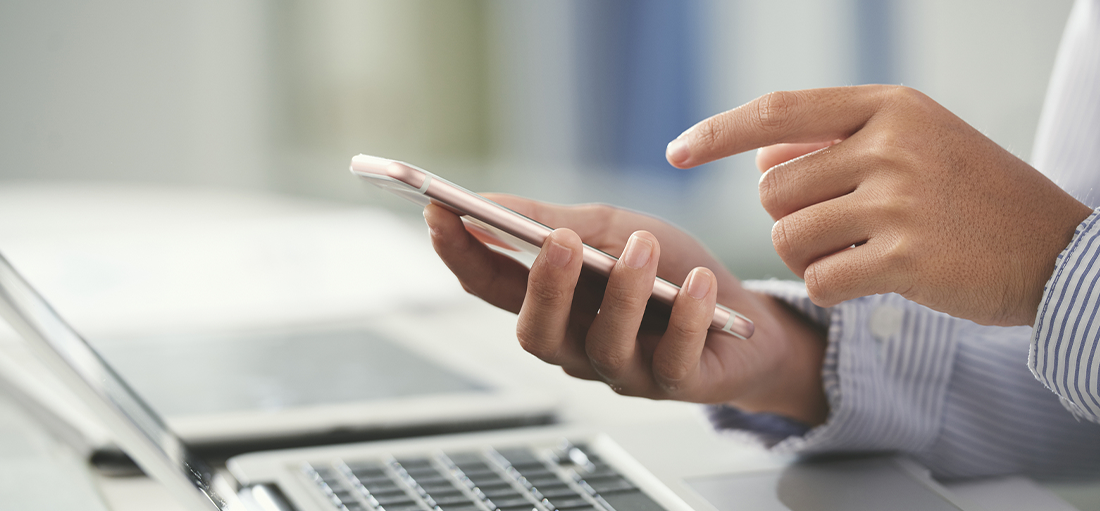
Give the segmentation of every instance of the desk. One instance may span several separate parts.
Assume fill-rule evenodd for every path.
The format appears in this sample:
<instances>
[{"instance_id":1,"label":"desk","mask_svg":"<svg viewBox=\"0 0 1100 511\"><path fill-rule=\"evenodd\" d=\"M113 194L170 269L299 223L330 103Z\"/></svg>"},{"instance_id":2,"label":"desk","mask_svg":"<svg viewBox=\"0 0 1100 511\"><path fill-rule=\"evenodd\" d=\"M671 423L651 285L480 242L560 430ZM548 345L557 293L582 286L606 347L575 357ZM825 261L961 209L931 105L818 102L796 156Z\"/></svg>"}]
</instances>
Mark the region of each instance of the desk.
<instances>
[{"instance_id":1,"label":"desk","mask_svg":"<svg viewBox=\"0 0 1100 511\"><path fill-rule=\"evenodd\" d=\"M640 446L639 461L652 465L688 462L733 472L781 465L788 460L771 454L747 439L712 432L695 405L620 397L602 384L573 379L521 351L514 341L514 317L466 295L432 253L419 220L358 207L282 197L195 189L65 184L6 183L0 187L0 249L77 329L89 336L146 333L167 328L239 328L265 324L345 320L388 308L386 329L415 338L447 330L450 342L463 342L487 369L532 388L551 389L563 397L562 420L609 431L625 447ZM54 467L68 467L62 475L81 488L97 487L106 503L84 502L84 510L173 509L158 484L143 478L115 478L85 473L70 452L55 459ZM1007 510L989 497L1011 495L1021 509L1056 509L1064 504L1038 486L1019 478L956 485L959 493ZM405 265L414 262L419 271L414 276L366 271L365 257L386 258L396 251ZM47 441L19 418L16 435L31 435L39 443ZM384 233L392 251L377 250L376 238ZM390 299L380 303L378 287L388 288ZM52 504L59 509L81 509L60 501ZM430 302L430 313L412 311ZM273 273L294 278L271 279Z\"/></svg>"}]
</instances>

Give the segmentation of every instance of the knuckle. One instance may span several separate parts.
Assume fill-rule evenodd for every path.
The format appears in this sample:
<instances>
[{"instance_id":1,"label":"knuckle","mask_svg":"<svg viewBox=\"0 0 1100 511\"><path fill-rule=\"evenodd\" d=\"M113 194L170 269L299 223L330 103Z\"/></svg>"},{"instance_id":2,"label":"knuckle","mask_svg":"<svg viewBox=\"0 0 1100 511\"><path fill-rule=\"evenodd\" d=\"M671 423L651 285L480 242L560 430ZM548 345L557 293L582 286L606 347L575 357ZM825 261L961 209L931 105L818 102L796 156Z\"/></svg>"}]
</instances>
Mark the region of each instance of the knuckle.
<instances>
[{"instance_id":1,"label":"knuckle","mask_svg":"<svg viewBox=\"0 0 1100 511\"><path fill-rule=\"evenodd\" d=\"M644 309L649 297L644 293L640 293L628 284L619 279L612 278L608 281L601 307L605 311L620 311L629 312Z\"/></svg>"},{"instance_id":2,"label":"knuckle","mask_svg":"<svg viewBox=\"0 0 1100 511\"><path fill-rule=\"evenodd\" d=\"M709 325L702 325L688 321L670 321L663 338L676 340L676 342L686 342L699 336L705 333Z\"/></svg>"},{"instance_id":3,"label":"knuckle","mask_svg":"<svg viewBox=\"0 0 1100 511\"><path fill-rule=\"evenodd\" d=\"M600 219L586 227L589 233L589 238L584 240L587 243L595 243L606 242L613 233L613 229L617 224L622 213L619 208L605 204L596 203L582 206L584 213L581 217L585 218Z\"/></svg>"},{"instance_id":4,"label":"knuckle","mask_svg":"<svg viewBox=\"0 0 1100 511\"><path fill-rule=\"evenodd\" d=\"M784 217L775 222L772 228L771 235L773 245L778 255L789 265L792 265L790 260L794 254L794 248L790 240L789 225L794 220L789 217Z\"/></svg>"},{"instance_id":5,"label":"knuckle","mask_svg":"<svg viewBox=\"0 0 1100 511\"><path fill-rule=\"evenodd\" d=\"M904 104L922 106L931 100L931 98L914 88L902 85L893 85L887 86L886 95L891 101L900 104Z\"/></svg>"},{"instance_id":6,"label":"knuckle","mask_svg":"<svg viewBox=\"0 0 1100 511\"><path fill-rule=\"evenodd\" d=\"M606 219L611 217L617 208L601 203L594 203L590 204L586 204L579 207L583 213L582 217L589 218L597 217Z\"/></svg>"},{"instance_id":7,"label":"knuckle","mask_svg":"<svg viewBox=\"0 0 1100 511\"><path fill-rule=\"evenodd\" d=\"M823 307L829 307L836 304L835 297L830 286L828 284L829 279L828 270L822 264L812 264L806 270L804 276L808 296L814 304Z\"/></svg>"},{"instance_id":8,"label":"knuckle","mask_svg":"<svg viewBox=\"0 0 1100 511\"><path fill-rule=\"evenodd\" d=\"M652 369L656 379L664 383L666 387L675 387L687 377L690 371L689 364L687 360L682 356L669 355L654 359Z\"/></svg>"},{"instance_id":9,"label":"knuckle","mask_svg":"<svg viewBox=\"0 0 1100 511\"><path fill-rule=\"evenodd\" d=\"M571 296L568 290L553 286L532 284L528 286L528 296L531 304L537 307L541 310L546 310L556 308L565 305L570 301Z\"/></svg>"},{"instance_id":10,"label":"knuckle","mask_svg":"<svg viewBox=\"0 0 1100 511\"><path fill-rule=\"evenodd\" d=\"M756 126L766 132L772 132L780 130L789 124L792 112L797 106L799 100L797 94L789 91L777 91L766 94L757 100L752 115Z\"/></svg>"},{"instance_id":11,"label":"knuckle","mask_svg":"<svg viewBox=\"0 0 1100 511\"><path fill-rule=\"evenodd\" d=\"M606 377L612 377L622 371L629 361L629 359L623 351L606 343L596 342L587 342L585 347L587 355L593 367L597 372Z\"/></svg>"},{"instance_id":12,"label":"knuckle","mask_svg":"<svg viewBox=\"0 0 1100 511\"><path fill-rule=\"evenodd\" d=\"M908 116L914 116L921 118L941 108L934 100L925 94L913 88L899 85L894 85L887 88L884 92L884 104L896 111Z\"/></svg>"},{"instance_id":13,"label":"knuckle","mask_svg":"<svg viewBox=\"0 0 1100 511\"><path fill-rule=\"evenodd\" d=\"M865 156L870 168L880 169L889 175L894 174L909 157L909 152L914 149L921 149L912 146L912 135L890 126L885 126L875 131L871 139L873 143L866 148Z\"/></svg>"},{"instance_id":14,"label":"knuckle","mask_svg":"<svg viewBox=\"0 0 1100 511\"><path fill-rule=\"evenodd\" d=\"M554 358L557 352L550 342L538 333L537 330L526 324L521 323L517 325L516 335L521 348L525 351L544 361L551 362Z\"/></svg>"},{"instance_id":15,"label":"knuckle","mask_svg":"<svg viewBox=\"0 0 1100 511\"><path fill-rule=\"evenodd\" d=\"M888 243L882 254L879 256L881 271L892 273L902 271L910 271L916 258L912 255L911 244L904 237L898 236L894 236Z\"/></svg>"},{"instance_id":16,"label":"knuckle","mask_svg":"<svg viewBox=\"0 0 1100 511\"><path fill-rule=\"evenodd\" d=\"M783 178L781 169L777 167L770 170L763 175L759 183L759 193L761 204L765 210L774 219L778 219L781 202L780 190L782 187Z\"/></svg>"}]
</instances>

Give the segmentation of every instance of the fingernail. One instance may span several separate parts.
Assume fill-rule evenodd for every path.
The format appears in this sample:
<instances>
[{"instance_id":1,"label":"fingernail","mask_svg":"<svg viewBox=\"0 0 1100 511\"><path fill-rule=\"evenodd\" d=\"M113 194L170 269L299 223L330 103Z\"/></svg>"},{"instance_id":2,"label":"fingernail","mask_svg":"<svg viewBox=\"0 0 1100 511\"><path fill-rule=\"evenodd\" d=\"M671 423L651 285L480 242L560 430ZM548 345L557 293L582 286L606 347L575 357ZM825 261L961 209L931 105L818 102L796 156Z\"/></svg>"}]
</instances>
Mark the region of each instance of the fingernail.
<instances>
[{"instance_id":1,"label":"fingernail","mask_svg":"<svg viewBox=\"0 0 1100 511\"><path fill-rule=\"evenodd\" d=\"M565 267L572 260L572 251L564 245L560 244L555 241L551 240L546 249L546 260L551 266L559 268Z\"/></svg>"},{"instance_id":2,"label":"fingernail","mask_svg":"<svg viewBox=\"0 0 1100 511\"><path fill-rule=\"evenodd\" d=\"M626 266L635 269L642 268L649 262L652 252L653 246L651 241L640 237L636 235L632 235L628 241L626 248L623 255L623 261Z\"/></svg>"},{"instance_id":3,"label":"fingernail","mask_svg":"<svg viewBox=\"0 0 1100 511\"><path fill-rule=\"evenodd\" d=\"M681 138L677 138L670 142L669 143L666 148L666 158L671 164L678 165L684 164L689 159L689 151L686 141Z\"/></svg>"},{"instance_id":4,"label":"fingernail","mask_svg":"<svg viewBox=\"0 0 1100 511\"><path fill-rule=\"evenodd\" d=\"M700 300L706 297L709 292L711 285L711 279L706 277L701 269L697 269L690 274L687 284L685 287L688 294L695 299Z\"/></svg>"}]
</instances>

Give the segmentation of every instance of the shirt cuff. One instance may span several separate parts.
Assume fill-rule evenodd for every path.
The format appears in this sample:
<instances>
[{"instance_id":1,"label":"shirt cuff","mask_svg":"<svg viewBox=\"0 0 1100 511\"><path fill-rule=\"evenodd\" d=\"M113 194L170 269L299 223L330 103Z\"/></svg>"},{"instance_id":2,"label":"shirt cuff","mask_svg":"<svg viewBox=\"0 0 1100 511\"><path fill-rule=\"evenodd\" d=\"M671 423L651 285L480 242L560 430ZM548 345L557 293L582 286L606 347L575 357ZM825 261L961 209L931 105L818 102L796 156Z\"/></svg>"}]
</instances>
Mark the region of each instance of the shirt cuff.
<instances>
[{"instance_id":1,"label":"shirt cuff","mask_svg":"<svg viewBox=\"0 0 1100 511\"><path fill-rule=\"evenodd\" d=\"M746 288L778 297L828 330L828 341L822 369L823 384L830 409L826 423L802 433L776 426L772 422L740 419L729 421L711 409L707 412L716 428L735 426L767 439L786 431L787 437L775 443L775 451L791 453L807 453L846 451L919 451L934 442L941 426L944 398L950 377L955 345L953 337L954 319L913 303L897 295L879 295L852 300L827 309L813 305L801 283L771 280L746 282Z\"/></svg>"},{"instance_id":2,"label":"shirt cuff","mask_svg":"<svg viewBox=\"0 0 1100 511\"><path fill-rule=\"evenodd\" d=\"M783 416L769 413L750 413L728 405L706 405L705 410L707 418L716 430L735 430L749 433L768 447L772 447L788 438L805 435L811 428L800 421Z\"/></svg>"},{"instance_id":3,"label":"shirt cuff","mask_svg":"<svg viewBox=\"0 0 1100 511\"><path fill-rule=\"evenodd\" d=\"M1046 284L1037 314L1029 354L1028 365L1035 377L1060 398L1063 405L1077 417L1094 422L1100 422L1100 396L1098 391L1097 370L1100 366L1100 357L1096 357L1097 345L1100 340L1100 321L1096 321L1100 303L1100 264L1096 264L1100 256L1100 208L1078 226L1070 243L1056 259L1054 272Z\"/></svg>"}]
</instances>

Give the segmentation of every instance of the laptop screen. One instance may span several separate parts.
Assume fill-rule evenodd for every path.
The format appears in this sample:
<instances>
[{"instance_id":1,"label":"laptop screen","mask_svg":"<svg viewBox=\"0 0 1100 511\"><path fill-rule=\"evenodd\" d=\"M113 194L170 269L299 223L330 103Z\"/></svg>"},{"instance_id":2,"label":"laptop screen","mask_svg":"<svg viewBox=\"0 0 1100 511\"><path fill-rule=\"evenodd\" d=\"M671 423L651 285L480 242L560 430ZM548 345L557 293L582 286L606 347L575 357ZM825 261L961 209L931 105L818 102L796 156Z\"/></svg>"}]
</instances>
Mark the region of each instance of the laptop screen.
<instances>
[{"instance_id":1,"label":"laptop screen","mask_svg":"<svg viewBox=\"0 0 1100 511\"><path fill-rule=\"evenodd\" d=\"M49 370L115 434L115 440L145 472L165 485L188 509L201 510L225 509L226 502L213 491L211 473L205 464L190 454L177 436L166 427L164 422L42 298L15 270L0 253L0 314L27 343Z\"/></svg>"},{"instance_id":2,"label":"laptop screen","mask_svg":"<svg viewBox=\"0 0 1100 511\"><path fill-rule=\"evenodd\" d=\"M494 390L404 347L381 334L365 328L344 330L273 331L240 335L190 334L121 340L90 340L102 356L159 412L169 418L182 416L249 411L276 411L311 406L385 401L408 397L480 392L487 394Z\"/></svg>"}]
</instances>

